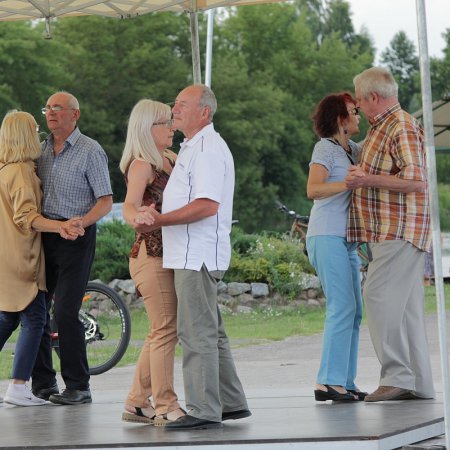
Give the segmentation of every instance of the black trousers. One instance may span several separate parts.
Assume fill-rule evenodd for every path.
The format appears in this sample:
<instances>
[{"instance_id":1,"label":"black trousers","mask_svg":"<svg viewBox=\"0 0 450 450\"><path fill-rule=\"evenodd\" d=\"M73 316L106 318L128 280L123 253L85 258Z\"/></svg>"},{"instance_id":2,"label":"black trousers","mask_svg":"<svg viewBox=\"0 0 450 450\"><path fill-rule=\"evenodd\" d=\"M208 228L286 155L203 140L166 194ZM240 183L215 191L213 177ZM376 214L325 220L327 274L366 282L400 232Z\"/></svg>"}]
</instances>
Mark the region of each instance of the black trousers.
<instances>
[{"instance_id":1,"label":"black trousers","mask_svg":"<svg viewBox=\"0 0 450 450\"><path fill-rule=\"evenodd\" d=\"M84 328L78 317L79 312L95 254L96 232L96 224L86 228L85 235L73 241L63 239L56 233L42 233L45 254L47 291L46 297L48 310L52 299L54 300L54 315L58 329L61 370L61 374L67 389L85 390L89 389L89 370L87 361ZM56 381L56 373L53 368L50 329L50 317L47 311L47 320L36 361L32 375L32 390L37 390L51 387Z\"/></svg>"}]
</instances>

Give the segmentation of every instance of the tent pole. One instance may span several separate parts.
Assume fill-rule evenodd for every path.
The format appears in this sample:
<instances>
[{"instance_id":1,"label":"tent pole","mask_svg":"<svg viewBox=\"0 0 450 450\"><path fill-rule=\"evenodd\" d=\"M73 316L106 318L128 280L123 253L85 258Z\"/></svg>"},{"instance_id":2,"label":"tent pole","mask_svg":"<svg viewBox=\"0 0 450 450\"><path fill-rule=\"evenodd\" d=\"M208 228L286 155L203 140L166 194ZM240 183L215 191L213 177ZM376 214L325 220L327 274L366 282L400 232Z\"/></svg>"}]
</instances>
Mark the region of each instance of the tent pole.
<instances>
[{"instance_id":1,"label":"tent pole","mask_svg":"<svg viewBox=\"0 0 450 450\"><path fill-rule=\"evenodd\" d=\"M446 317L441 252L441 237L438 202L436 164L434 140L434 133L432 113L432 104L430 72L427 38L426 17L425 4L424 0L416 0L416 7L418 34L423 112L423 117L429 186L429 191L431 218L435 283L437 306L440 352L440 356L444 396L444 405L446 448L450 449L449 440L450 434L449 423L450 415L449 394L449 379L447 341L446 336Z\"/></svg>"},{"instance_id":2,"label":"tent pole","mask_svg":"<svg viewBox=\"0 0 450 450\"><path fill-rule=\"evenodd\" d=\"M200 52L199 47L199 43L198 22L197 11L189 11L190 17L191 41L192 54L193 76L193 83L197 84L201 83Z\"/></svg>"},{"instance_id":3,"label":"tent pole","mask_svg":"<svg viewBox=\"0 0 450 450\"><path fill-rule=\"evenodd\" d=\"M214 18L215 10L213 9L208 10L207 33L206 57L205 70L205 85L211 88L211 82L212 60L212 52L213 36Z\"/></svg>"}]
</instances>

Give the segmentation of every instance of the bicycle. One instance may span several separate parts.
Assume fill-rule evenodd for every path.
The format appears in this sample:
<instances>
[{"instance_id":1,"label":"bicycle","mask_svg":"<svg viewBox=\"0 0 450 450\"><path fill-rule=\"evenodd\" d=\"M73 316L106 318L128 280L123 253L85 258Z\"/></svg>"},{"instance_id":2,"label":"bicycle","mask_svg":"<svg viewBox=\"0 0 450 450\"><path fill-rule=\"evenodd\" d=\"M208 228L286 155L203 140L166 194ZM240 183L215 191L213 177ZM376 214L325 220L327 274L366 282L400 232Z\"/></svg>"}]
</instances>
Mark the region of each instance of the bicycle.
<instances>
[{"instance_id":1,"label":"bicycle","mask_svg":"<svg viewBox=\"0 0 450 450\"><path fill-rule=\"evenodd\" d=\"M283 204L277 200L275 202L278 210L279 210L289 216L293 221L289 234L290 239L298 239L302 246L303 253L307 256L306 241L306 232L309 222L309 216L304 216L297 214L294 210L290 210Z\"/></svg>"},{"instance_id":2,"label":"bicycle","mask_svg":"<svg viewBox=\"0 0 450 450\"><path fill-rule=\"evenodd\" d=\"M298 214L293 210L290 210L283 204L280 201L276 200L277 209L286 214L293 220L289 235L291 239L298 239L303 246L303 252L307 257L306 240L306 233L309 222L309 216L302 216ZM367 243L359 243L357 247L357 251L361 262L360 273L361 271L361 287L363 287L367 274L368 266L371 259L371 253L370 248Z\"/></svg>"},{"instance_id":3,"label":"bicycle","mask_svg":"<svg viewBox=\"0 0 450 450\"><path fill-rule=\"evenodd\" d=\"M85 332L85 338L90 375L97 375L108 371L118 363L125 353L129 343L131 334L131 322L130 315L126 306L120 295L108 286L95 282L88 282L79 314L79 319L83 324ZM54 316L53 305L50 311L52 347L59 358L59 346L58 333Z\"/></svg>"}]
</instances>

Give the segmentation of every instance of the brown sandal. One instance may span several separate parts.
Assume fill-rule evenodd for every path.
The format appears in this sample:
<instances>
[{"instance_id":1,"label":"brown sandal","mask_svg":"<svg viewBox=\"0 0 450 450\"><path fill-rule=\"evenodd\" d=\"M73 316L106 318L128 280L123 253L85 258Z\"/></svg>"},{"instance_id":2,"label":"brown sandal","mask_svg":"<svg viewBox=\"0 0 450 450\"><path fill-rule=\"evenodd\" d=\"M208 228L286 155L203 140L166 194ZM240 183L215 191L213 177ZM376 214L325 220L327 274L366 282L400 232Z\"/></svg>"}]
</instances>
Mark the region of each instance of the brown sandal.
<instances>
[{"instance_id":1,"label":"brown sandal","mask_svg":"<svg viewBox=\"0 0 450 450\"><path fill-rule=\"evenodd\" d=\"M133 413L129 411L124 411L122 415L122 420L128 422L138 423L153 424L156 416L150 417L147 416L143 413L142 408L136 407L133 408L137 412Z\"/></svg>"},{"instance_id":2,"label":"brown sandal","mask_svg":"<svg viewBox=\"0 0 450 450\"><path fill-rule=\"evenodd\" d=\"M179 418L172 420L167 417L170 412L164 414L155 416L153 424L157 427L163 427L168 424L168 423L173 422ZM173 410L175 411L180 410L185 416L186 412L181 408L176 409L178 410ZM178 416L181 417L183 416Z\"/></svg>"}]
</instances>

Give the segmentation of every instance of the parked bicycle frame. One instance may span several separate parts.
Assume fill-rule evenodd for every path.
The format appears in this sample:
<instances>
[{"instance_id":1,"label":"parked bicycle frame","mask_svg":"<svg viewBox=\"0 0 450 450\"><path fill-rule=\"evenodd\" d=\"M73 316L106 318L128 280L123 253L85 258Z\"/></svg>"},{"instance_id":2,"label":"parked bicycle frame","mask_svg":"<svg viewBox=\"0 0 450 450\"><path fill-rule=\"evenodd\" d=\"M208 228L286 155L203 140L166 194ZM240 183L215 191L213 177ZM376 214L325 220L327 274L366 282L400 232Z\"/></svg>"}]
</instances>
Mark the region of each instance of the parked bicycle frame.
<instances>
[{"instance_id":1,"label":"parked bicycle frame","mask_svg":"<svg viewBox=\"0 0 450 450\"><path fill-rule=\"evenodd\" d=\"M289 210L286 206L277 200L275 203L278 210L288 215L293 221L289 235L291 239L298 239L302 245L303 252L307 255L306 244L306 233L309 221L309 216L302 216L298 214L293 210ZM369 263L371 259L371 254L369 245L366 243L359 243L357 249L358 255L361 262L360 273L361 271L361 284L363 287L366 277Z\"/></svg>"}]
</instances>

